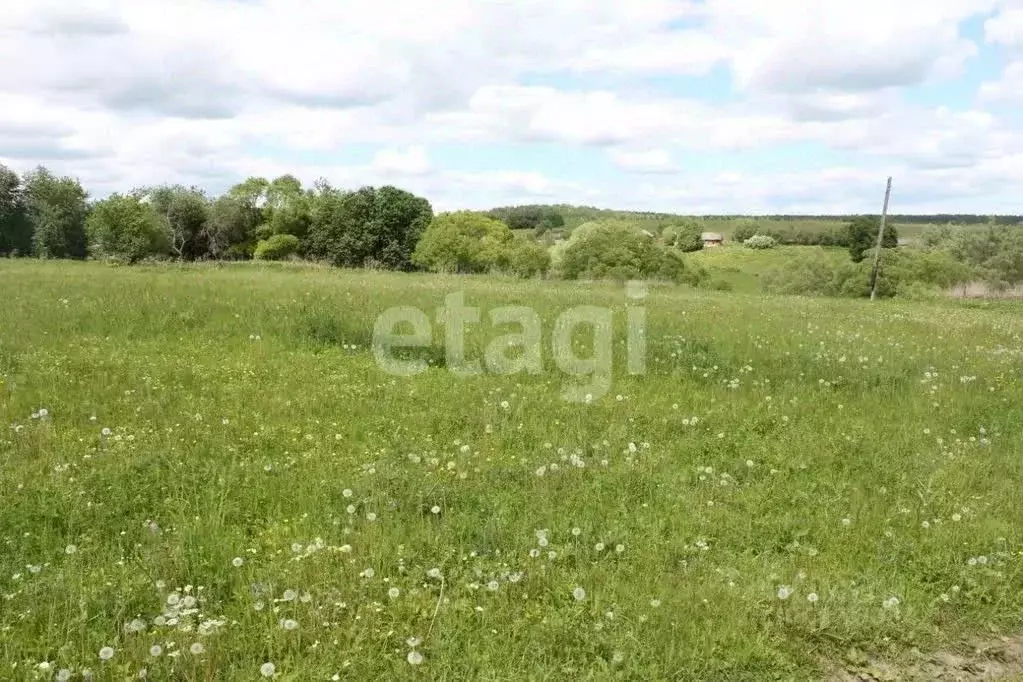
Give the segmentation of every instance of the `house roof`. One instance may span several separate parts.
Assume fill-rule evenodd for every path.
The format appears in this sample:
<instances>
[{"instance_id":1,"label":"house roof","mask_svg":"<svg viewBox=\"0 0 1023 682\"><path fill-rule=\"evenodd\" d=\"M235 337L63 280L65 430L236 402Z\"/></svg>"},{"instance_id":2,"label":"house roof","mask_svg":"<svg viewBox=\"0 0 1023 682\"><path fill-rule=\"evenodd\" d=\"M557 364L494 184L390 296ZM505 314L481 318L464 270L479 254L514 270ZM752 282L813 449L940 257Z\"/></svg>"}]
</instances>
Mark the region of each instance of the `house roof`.
<instances>
[{"instance_id":1,"label":"house roof","mask_svg":"<svg viewBox=\"0 0 1023 682\"><path fill-rule=\"evenodd\" d=\"M700 238L704 241L723 241L723 237L721 234L709 232L703 232Z\"/></svg>"}]
</instances>

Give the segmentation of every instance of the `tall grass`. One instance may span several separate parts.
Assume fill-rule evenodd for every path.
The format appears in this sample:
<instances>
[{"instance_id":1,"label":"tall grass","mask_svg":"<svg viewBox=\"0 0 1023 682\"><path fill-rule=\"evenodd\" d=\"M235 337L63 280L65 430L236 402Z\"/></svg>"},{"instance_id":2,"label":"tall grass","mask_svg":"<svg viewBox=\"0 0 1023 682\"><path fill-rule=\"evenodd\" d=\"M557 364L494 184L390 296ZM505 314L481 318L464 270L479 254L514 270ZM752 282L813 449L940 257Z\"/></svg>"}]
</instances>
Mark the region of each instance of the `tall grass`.
<instances>
[{"instance_id":1,"label":"tall grass","mask_svg":"<svg viewBox=\"0 0 1023 682\"><path fill-rule=\"evenodd\" d=\"M354 272L282 265L112 267L24 261L0 265L0 679L34 679L90 669L98 679L148 678L181 680L328 679L817 679L850 648L886 655L939 647L981 630L1018 631L1023 607L1023 507L1019 506L1023 352L1019 304L903 303L775 298L653 287L647 300L647 373L630 376L623 362L625 292L616 285ZM487 311L505 304L529 305L541 316L546 345L556 316L576 304L607 306L615 313L617 362L611 393L591 404L566 403L558 396L568 382L545 348L542 374L459 378L438 361L423 375L401 379L380 371L369 348L375 317L390 305L416 305L429 315L455 290L483 309L483 323L470 329L468 347L477 354L506 329L490 326ZM437 324L427 356L444 359L443 331Z\"/></svg>"}]
</instances>

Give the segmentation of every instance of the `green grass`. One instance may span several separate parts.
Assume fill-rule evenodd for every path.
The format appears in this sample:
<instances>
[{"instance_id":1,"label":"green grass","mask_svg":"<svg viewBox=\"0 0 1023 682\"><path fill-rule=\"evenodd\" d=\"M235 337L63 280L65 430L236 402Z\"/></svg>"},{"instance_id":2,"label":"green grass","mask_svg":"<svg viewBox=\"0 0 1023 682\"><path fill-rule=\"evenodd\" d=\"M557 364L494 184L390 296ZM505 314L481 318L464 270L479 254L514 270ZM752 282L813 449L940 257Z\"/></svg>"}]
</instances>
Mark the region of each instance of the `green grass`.
<instances>
[{"instance_id":1,"label":"green grass","mask_svg":"<svg viewBox=\"0 0 1023 682\"><path fill-rule=\"evenodd\" d=\"M252 680L271 661L278 680L381 679L814 679L852 648L878 656L933 649L976 633L1020 631L1023 596L1021 309L1017 304L904 303L775 298L654 286L647 301L647 373L630 377L623 362L624 296L621 286L339 271L309 267L239 265L117 268L93 264L1 261L0 274L0 679L36 679L40 662L110 680L136 676L143 667L156 680ZM441 327L423 354L435 367L413 378L382 373L368 348L376 316L390 305L417 305L430 314L456 290L484 309L522 303L539 312L547 345L555 316L577 304L609 306L615 313L616 369L610 393L588 405L561 401L561 388L576 381L554 367L547 349L543 374L460 378L444 368ZM473 327L468 345L476 353L503 328ZM421 666L408 664L408 637L420 637ZM138 618L145 630L125 631Z\"/></svg>"},{"instance_id":2,"label":"green grass","mask_svg":"<svg viewBox=\"0 0 1023 682\"><path fill-rule=\"evenodd\" d=\"M847 249L826 247L782 246L762 250L750 249L738 244L733 243L719 247L707 248L689 255L691 262L706 269L712 283L725 282L730 286L732 291L747 293L756 293L761 291L761 279L764 274L782 266L801 253L821 253L836 262L847 261L849 257Z\"/></svg>"}]
</instances>

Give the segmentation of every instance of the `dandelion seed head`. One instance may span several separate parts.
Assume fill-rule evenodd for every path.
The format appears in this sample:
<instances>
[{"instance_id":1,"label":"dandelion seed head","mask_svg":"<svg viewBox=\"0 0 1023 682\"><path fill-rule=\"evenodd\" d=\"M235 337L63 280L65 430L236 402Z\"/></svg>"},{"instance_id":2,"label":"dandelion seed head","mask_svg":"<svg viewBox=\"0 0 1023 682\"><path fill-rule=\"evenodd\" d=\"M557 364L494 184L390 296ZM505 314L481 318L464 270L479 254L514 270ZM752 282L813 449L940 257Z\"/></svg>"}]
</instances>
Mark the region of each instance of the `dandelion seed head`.
<instances>
[{"instance_id":1,"label":"dandelion seed head","mask_svg":"<svg viewBox=\"0 0 1023 682\"><path fill-rule=\"evenodd\" d=\"M101 661L107 661L114 657L115 653L113 647L106 646L101 648L98 655Z\"/></svg>"},{"instance_id":2,"label":"dandelion seed head","mask_svg":"<svg viewBox=\"0 0 1023 682\"><path fill-rule=\"evenodd\" d=\"M273 662L266 662L260 666L260 674L266 678L270 678L274 676L276 672L276 668Z\"/></svg>"},{"instance_id":3,"label":"dandelion seed head","mask_svg":"<svg viewBox=\"0 0 1023 682\"><path fill-rule=\"evenodd\" d=\"M584 600L586 596L585 589L581 587L577 587L573 590L572 594L575 600L580 601Z\"/></svg>"},{"instance_id":4,"label":"dandelion seed head","mask_svg":"<svg viewBox=\"0 0 1023 682\"><path fill-rule=\"evenodd\" d=\"M409 664L415 666L421 665L423 663L424 659L423 655L419 652L414 650L409 652L406 658Z\"/></svg>"}]
</instances>

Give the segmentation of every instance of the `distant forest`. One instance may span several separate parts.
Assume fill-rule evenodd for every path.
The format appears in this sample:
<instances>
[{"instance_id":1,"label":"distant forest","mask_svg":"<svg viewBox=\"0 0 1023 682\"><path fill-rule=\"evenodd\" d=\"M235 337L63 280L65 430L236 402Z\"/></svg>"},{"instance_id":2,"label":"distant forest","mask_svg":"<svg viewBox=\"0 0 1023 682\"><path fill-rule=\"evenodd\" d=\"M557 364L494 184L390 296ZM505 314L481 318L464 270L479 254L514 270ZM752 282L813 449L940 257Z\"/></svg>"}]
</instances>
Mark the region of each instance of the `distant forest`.
<instances>
[{"instance_id":1,"label":"distant forest","mask_svg":"<svg viewBox=\"0 0 1023 682\"><path fill-rule=\"evenodd\" d=\"M716 221L747 219L785 221L831 221L848 222L862 214L848 214L844 215L786 214L755 215L749 214L710 214L702 215L606 209L589 206L579 206L564 204L521 205L492 208L488 213L505 218L511 215L559 213L569 223L574 222L571 218L586 220L602 218L636 218L648 220L670 220L684 216ZM888 219L894 223L923 225L936 224L977 225L984 224L1007 226L1023 224L1023 215L939 214L889 214Z\"/></svg>"}]
</instances>

